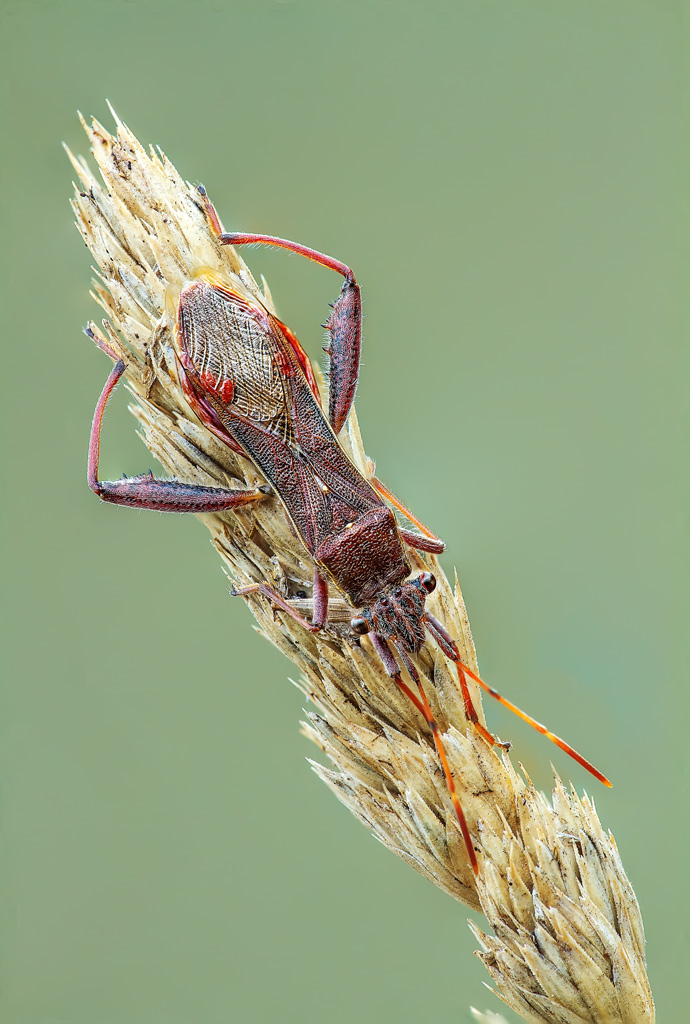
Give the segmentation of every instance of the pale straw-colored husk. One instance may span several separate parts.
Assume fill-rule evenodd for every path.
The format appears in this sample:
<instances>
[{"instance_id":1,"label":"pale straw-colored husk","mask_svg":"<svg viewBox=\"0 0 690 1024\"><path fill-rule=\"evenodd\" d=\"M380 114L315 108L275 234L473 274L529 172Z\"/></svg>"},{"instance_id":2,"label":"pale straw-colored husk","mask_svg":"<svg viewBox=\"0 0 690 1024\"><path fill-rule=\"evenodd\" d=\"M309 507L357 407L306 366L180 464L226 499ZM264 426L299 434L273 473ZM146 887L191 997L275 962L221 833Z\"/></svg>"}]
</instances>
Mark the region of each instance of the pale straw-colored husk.
<instances>
[{"instance_id":1,"label":"pale straw-colored husk","mask_svg":"<svg viewBox=\"0 0 690 1024\"><path fill-rule=\"evenodd\" d=\"M331 766L312 765L336 795L387 847L452 896L485 914L494 935L473 929L484 950L480 955L502 999L526 1020L561 1024L653 1022L653 1003L646 975L643 928L638 905L611 835L603 830L590 800L567 791L557 778L551 803L512 767L508 756L491 748L467 723L454 669L430 640L416 660L444 742L478 856L479 876L473 874L426 721L390 681L367 636L355 644L346 626L352 611L332 592L330 628L316 637L256 594L246 599L262 633L299 668L301 687L312 705L303 731L325 754ZM147 152L119 120L115 137L96 122L84 126L103 181L97 180L85 161L70 156L80 181L73 204L79 229L99 268L93 295L106 313L104 328L90 327L125 358L134 414L147 447L171 475L183 481L213 486L254 486L263 481L255 466L220 443L191 413L177 385L171 343L175 295L203 267L227 277L265 307L273 309L267 288L260 289L234 249L220 246L209 227L196 189L183 180L162 153ZM231 578L240 585L267 581L285 596L311 591L313 562L291 529L278 499L271 497L237 511L200 516ZM462 658L476 671L476 657L459 585L450 586L435 558L411 553L414 569L430 567L439 582L428 607L458 641ZM372 474L353 411L341 436L343 447L364 475ZM478 1014L477 1019L498 1022L499 1016Z\"/></svg>"}]
</instances>

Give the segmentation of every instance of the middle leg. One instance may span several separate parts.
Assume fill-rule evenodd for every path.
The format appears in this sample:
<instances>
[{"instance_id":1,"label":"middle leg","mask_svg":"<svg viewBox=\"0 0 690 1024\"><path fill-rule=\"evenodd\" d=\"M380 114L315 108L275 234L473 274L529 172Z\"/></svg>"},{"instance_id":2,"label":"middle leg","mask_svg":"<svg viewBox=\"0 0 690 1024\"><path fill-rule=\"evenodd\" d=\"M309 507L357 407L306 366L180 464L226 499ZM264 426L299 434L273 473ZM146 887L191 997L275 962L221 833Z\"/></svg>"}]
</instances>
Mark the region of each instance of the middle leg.
<instances>
[{"instance_id":1,"label":"middle leg","mask_svg":"<svg viewBox=\"0 0 690 1024\"><path fill-rule=\"evenodd\" d=\"M266 486L254 489L241 489L219 488L187 484L173 479L156 479L152 473L110 481L100 480L98 476L101 431L104 413L109 399L125 371L125 363L108 348L104 348L107 354L116 361L101 394L95 410L89 445L87 479L90 487L103 501L137 508L169 512L204 513L215 512L239 507L263 498L271 489Z\"/></svg>"}]
</instances>

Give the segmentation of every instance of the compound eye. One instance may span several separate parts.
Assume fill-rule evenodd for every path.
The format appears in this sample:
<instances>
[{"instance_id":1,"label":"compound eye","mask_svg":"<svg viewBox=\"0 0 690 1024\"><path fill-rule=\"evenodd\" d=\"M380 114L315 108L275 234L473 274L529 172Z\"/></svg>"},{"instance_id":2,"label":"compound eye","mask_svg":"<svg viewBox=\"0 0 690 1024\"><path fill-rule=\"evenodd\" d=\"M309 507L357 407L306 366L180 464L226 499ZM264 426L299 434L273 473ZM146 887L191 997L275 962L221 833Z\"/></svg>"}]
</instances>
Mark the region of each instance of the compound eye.
<instances>
[{"instance_id":1,"label":"compound eye","mask_svg":"<svg viewBox=\"0 0 690 1024\"><path fill-rule=\"evenodd\" d=\"M429 572L425 572L419 577L419 581L426 592L429 594L433 592L436 586L436 579L433 574Z\"/></svg>"},{"instance_id":2,"label":"compound eye","mask_svg":"<svg viewBox=\"0 0 690 1024\"><path fill-rule=\"evenodd\" d=\"M350 622L351 627L354 633L358 635L363 635L369 632L369 623L362 617L353 617Z\"/></svg>"}]
</instances>

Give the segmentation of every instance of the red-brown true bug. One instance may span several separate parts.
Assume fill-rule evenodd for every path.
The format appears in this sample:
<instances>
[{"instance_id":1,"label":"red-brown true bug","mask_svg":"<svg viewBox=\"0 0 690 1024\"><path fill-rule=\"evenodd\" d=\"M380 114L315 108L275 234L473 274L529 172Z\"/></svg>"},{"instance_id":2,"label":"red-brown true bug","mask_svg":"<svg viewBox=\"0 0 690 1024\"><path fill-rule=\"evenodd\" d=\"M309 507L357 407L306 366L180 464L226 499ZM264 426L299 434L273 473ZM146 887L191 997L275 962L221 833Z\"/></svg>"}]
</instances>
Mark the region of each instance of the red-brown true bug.
<instances>
[{"instance_id":1,"label":"red-brown true bug","mask_svg":"<svg viewBox=\"0 0 690 1024\"><path fill-rule=\"evenodd\" d=\"M293 333L266 308L226 280L203 273L183 286L176 301L174 343L178 376L189 406L212 433L231 449L253 461L270 486L248 491L201 487L147 475L113 481L98 480L100 434L105 405L126 367L111 350L105 349L116 362L96 407L89 449L88 484L103 501L149 509L201 513L233 508L260 499L269 490L276 494L296 532L314 561L313 614L309 622L289 602L264 582L233 591L237 594L260 593L312 632L327 627L329 584L341 592L355 611L350 624L355 636L367 633L388 674L428 722L473 870L478 872L477 859L438 728L413 660L430 634L444 655L456 665L467 718L490 745L497 742L480 722L469 691L467 677L546 736L606 785L610 781L570 746L482 681L460 658L456 643L424 604L437 583L429 571L412 578L405 546L437 554L444 550L443 542L422 525L375 477L367 481L343 451L337 437L350 412L358 379L361 339L361 297L351 268L317 251L278 237L224 232L203 188L199 190L210 225L221 245L266 244L287 249L342 274L344 283L326 324L330 370L328 419L324 414L311 364ZM384 497L421 530L420 534L401 528ZM401 664L415 688L403 681Z\"/></svg>"}]
</instances>

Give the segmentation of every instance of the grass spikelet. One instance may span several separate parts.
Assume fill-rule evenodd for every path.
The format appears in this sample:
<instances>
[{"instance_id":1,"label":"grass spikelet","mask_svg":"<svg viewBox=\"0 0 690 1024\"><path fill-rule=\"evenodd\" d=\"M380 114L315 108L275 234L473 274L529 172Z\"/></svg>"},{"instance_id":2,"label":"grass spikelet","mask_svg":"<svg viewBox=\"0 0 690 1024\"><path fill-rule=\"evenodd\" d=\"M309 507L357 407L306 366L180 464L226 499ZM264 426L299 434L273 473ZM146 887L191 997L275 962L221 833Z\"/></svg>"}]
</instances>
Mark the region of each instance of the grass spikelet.
<instances>
[{"instance_id":1,"label":"grass spikelet","mask_svg":"<svg viewBox=\"0 0 690 1024\"><path fill-rule=\"evenodd\" d=\"M493 935L472 927L483 949L480 955L501 999L527 1020L561 1024L653 1022L654 1008L645 970L644 937L639 909L612 836L603 830L591 801L567 791L557 778L550 802L514 769L507 755L490 747L467 723L453 668L429 640L415 660L444 741L460 798L477 851L479 875L472 871L430 733L423 718L392 685L367 636L356 646L348 633L349 608L334 593L328 630L316 637L255 594L245 599L262 633L300 669L299 685L312 706L302 730L327 757L328 767L313 761L314 771L385 846L461 903L484 912ZM102 326L89 325L94 337L107 344L124 358L132 410L147 448L171 475L186 482L214 486L256 486L264 482L254 465L221 444L191 413L177 384L171 340L175 292L202 267L230 277L271 310L271 294L260 288L239 255L229 247L221 247L209 229L199 195L161 152L147 151L118 119L115 136L97 122L83 123L102 180L97 179L86 162L69 154L79 180L73 205L78 228L98 267L92 294L106 316ZM313 567L307 552L295 538L277 498L270 498L237 511L200 516L231 579L241 585L267 581L282 594L311 593ZM412 552L413 570L431 569L439 582L427 605L457 641L462 659L476 672L477 666L470 628L457 579L452 587L434 557ZM366 477L372 473L353 410L341 438L347 453ZM499 1022L498 1015L474 1013L477 1020ZM476 686L470 683L477 708L482 708Z\"/></svg>"}]
</instances>

